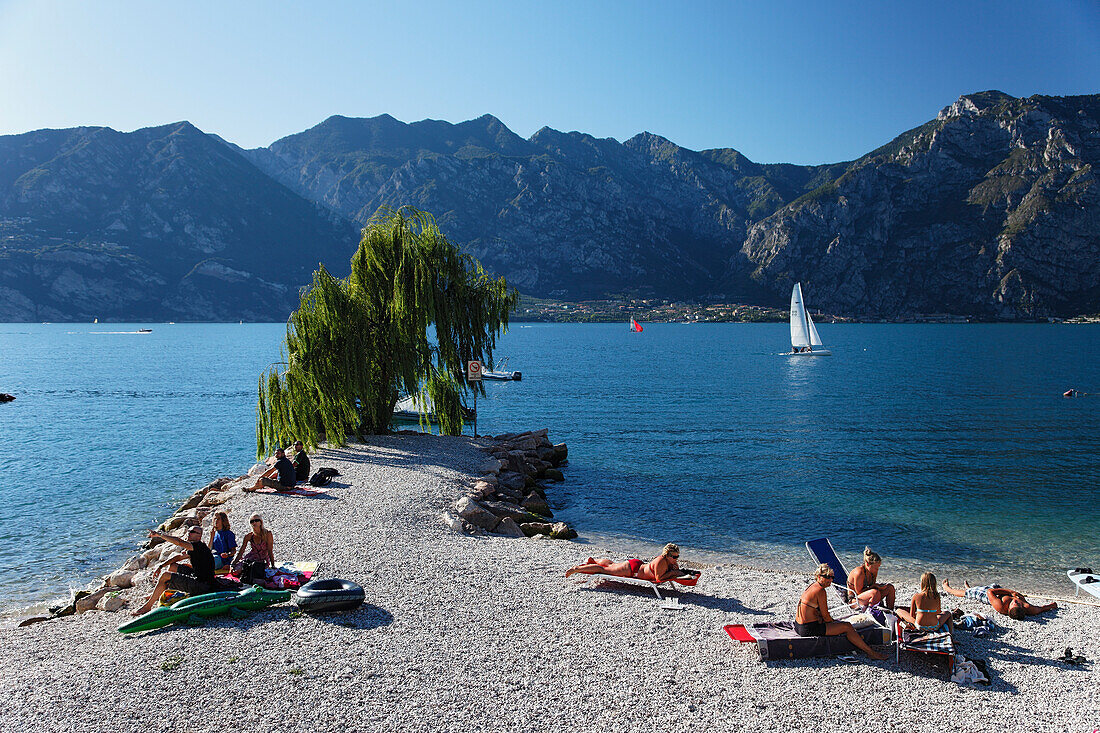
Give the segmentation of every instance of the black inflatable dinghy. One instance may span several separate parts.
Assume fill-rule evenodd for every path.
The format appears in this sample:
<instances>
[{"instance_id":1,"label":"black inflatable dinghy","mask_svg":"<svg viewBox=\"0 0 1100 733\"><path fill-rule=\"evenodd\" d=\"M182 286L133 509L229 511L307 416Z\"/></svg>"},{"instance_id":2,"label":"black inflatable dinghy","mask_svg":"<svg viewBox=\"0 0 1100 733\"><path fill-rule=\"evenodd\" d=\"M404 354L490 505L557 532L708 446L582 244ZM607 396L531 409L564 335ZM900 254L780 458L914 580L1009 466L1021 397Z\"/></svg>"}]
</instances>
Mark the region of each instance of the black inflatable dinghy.
<instances>
[{"instance_id":1,"label":"black inflatable dinghy","mask_svg":"<svg viewBox=\"0 0 1100 733\"><path fill-rule=\"evenodd\" d=\"M311 581L301 586L296 592L293 600L298 607L304 611L313 612L342 611L351 610L361 606L365 599L364 589L356 583L342 579L324 579Z\"/></svg>"}]
</instances>

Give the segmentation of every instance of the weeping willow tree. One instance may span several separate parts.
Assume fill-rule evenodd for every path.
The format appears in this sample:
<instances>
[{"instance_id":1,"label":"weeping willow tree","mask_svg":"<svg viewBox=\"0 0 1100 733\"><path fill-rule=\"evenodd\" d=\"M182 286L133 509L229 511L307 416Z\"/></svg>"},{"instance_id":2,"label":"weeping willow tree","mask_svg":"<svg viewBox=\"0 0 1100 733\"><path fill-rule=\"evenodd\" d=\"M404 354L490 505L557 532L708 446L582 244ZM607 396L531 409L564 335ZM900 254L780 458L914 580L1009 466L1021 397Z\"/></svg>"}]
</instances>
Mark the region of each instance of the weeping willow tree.
<instances>
[{"instance_id":1,"label":"weeping willow tree","mask_svg":"<svg viewBox=\"0 0 1100 733\"><path fill-rule=\"evenodd\" d=\"M351 263L351 274L345 280L334 277L321 265L288 322L283 364L273 366L260 376L257 412L257 455L263 456L292 439L300 439L311 449L323 441L344 446L348 437L387 431L399 393L418 395L422 404L432 404L443 434L461 434L467 389L484 390L480 383L468 387L462 378L467 361L476 359L490 365L497 335L507 327L508 316L518 303L518 293L501 278L490 278L475 259L461 252L443 236L431 215L409 207L381 211L367 223Z\"/></svg>"}]
</instances>

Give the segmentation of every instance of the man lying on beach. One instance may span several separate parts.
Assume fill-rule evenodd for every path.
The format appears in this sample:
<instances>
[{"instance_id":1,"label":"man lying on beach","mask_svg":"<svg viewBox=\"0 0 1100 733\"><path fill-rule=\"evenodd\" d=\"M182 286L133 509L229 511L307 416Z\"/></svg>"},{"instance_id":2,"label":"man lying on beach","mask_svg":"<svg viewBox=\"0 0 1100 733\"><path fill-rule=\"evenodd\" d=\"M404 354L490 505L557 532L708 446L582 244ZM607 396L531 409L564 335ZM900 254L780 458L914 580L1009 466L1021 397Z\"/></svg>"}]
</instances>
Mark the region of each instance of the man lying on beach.
<instances>
[{"instance_id":1,"label":"man lying on beach","mask_svg":"<svg viewBox=\"0 0 1100 733\"><path fill-rule=\"evenodd\" d=\"M296 469L293 464L286 456L284 449L280 447L275 450L275 459L274 466L259 477L253 486L244 488L244 491L255 491L264 487L282 491L293 488L297 481Z\"/></svg>"},{"instance_id":2,"label":"man lying on beach","mask_svg":"<svg viewBox=\"0 0 1100 733\"><path fill-rule=\"evenodd\" d=\"M186 552L168 558L157 569L163 571L155 588L142 607L132 615L139 616L150 611L166 589L180 590L190 595L199 595L216 591L220 586L214 574L214 560L211 550L202 541L202 530L200 526L194 526L189 529L186 539L182 539L154 530L149 531L149 538L159 538L178 546ZM185 559L189 564L183 564Z\"/></svg>"},{"instance_id":3,"label":"man lying on beach","mask_svg":"<svg viewBox=\"0 0 1100 733\"><path fill-rule=\"evenodd\" d=\"M893 609L895 600L895 587L891 584L877 582L877 577L882 561L881 557L868 547L864 549L864 563L852 570L847 579L847 587L856 597L862 607L876 606L884 602L887 608Z\"/></svg>"},{"instance_id":4,"label":"man lying on beach","mask_svg":"<svg viewBox=\"0 0 1100 733\"><path fill-rule=\"evenodd\" d=\"M845 635L850 643L873 660L885 660L887 656L874 651L860 636L850 622L833 621L828 609L827 588L832 585L834 574L828 564L821 564L816 572L814 581L804 592L799 600L794 624L796 633L804 637Z\"/></svg>"},{"instance_id":5,"label":"man lying on beach","mask_svg":"<svg viewBox=\"0 0 1100 733\"><path fill-rule=\"evenodd\" d=\"M1017 620L1022 620L1028 616L1034 616L1057 608L1057 604L1053 602L1042 606L1037 606L1030 604L1022 593L993 584L984 586L972 587L965 580L963 589L956 589L951 587L945 577L943 584L945 591L956 597L963 597L988 604L996 611Z\"/></svg>"},{"instance_id":6,"label":"man lying on beach","mask_svg":"<svg viewBox=\"0 0 1100 733\"><path fill-rule=\"evenodd\" d=\"M648 563L636 558L618 562L606 558L596 559L590 557L583 563L567 570L565 574L567 578L576 573L587 574L601 574L622 577L632 577L652 582L659 583L689 574L696 575L696 572L679 568L678 561L680 550L677 545L670 543L663 548L661 553Z\"/></svg>"}]
</instances>

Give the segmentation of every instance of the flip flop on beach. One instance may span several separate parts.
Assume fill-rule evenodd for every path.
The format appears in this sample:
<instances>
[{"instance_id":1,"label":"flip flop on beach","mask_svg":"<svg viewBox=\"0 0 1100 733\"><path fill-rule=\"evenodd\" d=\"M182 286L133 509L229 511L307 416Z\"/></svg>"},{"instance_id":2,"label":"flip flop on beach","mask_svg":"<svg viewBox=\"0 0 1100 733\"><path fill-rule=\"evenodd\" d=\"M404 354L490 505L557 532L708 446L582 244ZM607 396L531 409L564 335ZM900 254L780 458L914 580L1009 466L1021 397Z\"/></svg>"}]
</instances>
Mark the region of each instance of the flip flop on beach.
<instances>
[{"instance_id":1,"label":"flip flop on beach","mask_svg":"<svg viewBox=\"0 0 1100 733\"><path fill-rule=\"evenodd\" d=\"M1073 655L1072 648L1067 647L1064 652L1063 656L1056 658L1056 661L1060 661L1069 664L1076 665L1080 665L1088 661L1085 657L1078 655Z\"/></svg>"}]
</instances>

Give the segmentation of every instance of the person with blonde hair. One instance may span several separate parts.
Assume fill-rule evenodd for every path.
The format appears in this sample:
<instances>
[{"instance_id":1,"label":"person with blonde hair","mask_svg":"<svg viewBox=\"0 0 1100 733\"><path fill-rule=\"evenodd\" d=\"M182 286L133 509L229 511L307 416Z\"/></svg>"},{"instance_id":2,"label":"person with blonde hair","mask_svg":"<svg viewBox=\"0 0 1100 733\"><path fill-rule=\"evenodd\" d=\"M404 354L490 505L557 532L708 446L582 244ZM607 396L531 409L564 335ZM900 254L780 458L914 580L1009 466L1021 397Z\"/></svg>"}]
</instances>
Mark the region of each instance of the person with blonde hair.
<instances>
[{"instance_id":1,"label":"person with blonde hair","mask_svg":"<svg viewBox=\"0 0 1100 733\"><path fill-rule=\"evenodd\" d=\"M833 584L834 573L828 564L821 564L815 573L814 581L803 593L799 600L794 623L796 633L804 637L845 635L850 643L873 660L885 660L887 656L874 651L860 636L851 623L833 620L828 609L827 588Z\"/></svg>"},{"instance_id":2,"label":"person with blonde hair","mask_svg":"<svg viewBox=\"0 0 1100 733\"><path fill-rule=\"evenodd\" d=\"M935 575L930 572L924 572L920 578L919 591L913 595L909 609L897 609L896 613L898 617L918 630L928 632L935 631L945 627L949 631L953 631L953 624L951 612L942 610L941 597Z\"/></svg>"},{"instance_id":3,"label":"person with blonde hair","mask_svg":"<svg viewBox=\"0 0 1100 733\"><path fill-rule=\"evenodd\" d=\"M695 572L681 569L678 565L680 549L676 544L670 543L665 545L660 554L647 563L640 559L634 558L618 562L605 558L595 559L590 557L583 563L566 570L566 578L578 573L585 574L602 574L623 577L632 577L659 583Z\"/></svg>"},{"instance_id":4,"label":"person with blonde hair","mask_svg":"<svg viewBox=\"0 0 1100 733\"><path fill-rule=\"evenodd\" d=\"M893 609L895 600L895 588L892 584L878 583L877 578L882 560L881 556L870 548L865 546L863 563L851 571L847 580L848 589L863 608L883 604L888 608Z\"/></svg>"}]
</instances>

